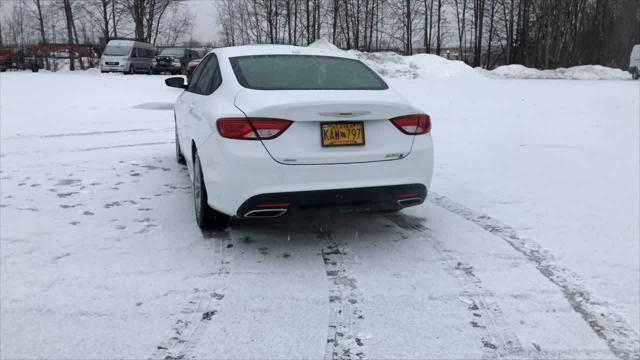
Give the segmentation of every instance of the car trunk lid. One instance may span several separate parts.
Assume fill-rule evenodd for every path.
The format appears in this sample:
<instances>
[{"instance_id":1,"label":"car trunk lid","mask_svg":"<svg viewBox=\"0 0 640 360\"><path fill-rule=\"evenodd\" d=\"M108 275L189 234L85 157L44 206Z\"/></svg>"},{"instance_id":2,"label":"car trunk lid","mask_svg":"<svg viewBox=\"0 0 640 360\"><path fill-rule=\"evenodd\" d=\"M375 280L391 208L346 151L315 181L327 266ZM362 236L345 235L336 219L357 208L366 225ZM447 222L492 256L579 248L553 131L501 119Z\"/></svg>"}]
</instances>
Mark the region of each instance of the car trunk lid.
<instances>
[{"instance_id":1,"label":"car trunk lid","mask_svg":"<svg viewBox=\"0 0 640 360\"><path fill-rule=\"evenodd\" d=\"M274 118L290 120L294 123L281 135L274 139L262 140L263 145L273 159L280 163L290 165L309 165L351 163L397 160L407 156L411 150L414 136L403 134L388 120L395 117L420 112L409 105L393 90L262 90L241 89L236 97L235 104L248 118ZM330 123L362 123L364 131L364 144L352 146L323 146L322 124Z\"/></svg>"}]
</instances>

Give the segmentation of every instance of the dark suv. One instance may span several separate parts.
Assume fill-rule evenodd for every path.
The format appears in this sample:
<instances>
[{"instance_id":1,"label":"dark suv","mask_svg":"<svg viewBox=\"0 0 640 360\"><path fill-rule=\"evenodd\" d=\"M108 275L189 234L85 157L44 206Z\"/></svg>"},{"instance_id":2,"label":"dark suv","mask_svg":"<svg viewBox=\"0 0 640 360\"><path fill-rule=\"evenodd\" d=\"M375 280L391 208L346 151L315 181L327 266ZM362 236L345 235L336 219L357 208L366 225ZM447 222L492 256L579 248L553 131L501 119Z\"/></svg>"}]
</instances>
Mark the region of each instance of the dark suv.
<instances>
[{"instance_id":1,"label":"dark suv","mask_svg":"<svg viewBox=\"0 0 640 360\"><path fill-rule=\"evenodd\" d=\"M152 70L155 75L164 72L168 72L172 74L186 74L187 65L191 60L199 58L198 52L189 49L181 48L163 48L153 61Z\"/></svg>"}]
</instances>

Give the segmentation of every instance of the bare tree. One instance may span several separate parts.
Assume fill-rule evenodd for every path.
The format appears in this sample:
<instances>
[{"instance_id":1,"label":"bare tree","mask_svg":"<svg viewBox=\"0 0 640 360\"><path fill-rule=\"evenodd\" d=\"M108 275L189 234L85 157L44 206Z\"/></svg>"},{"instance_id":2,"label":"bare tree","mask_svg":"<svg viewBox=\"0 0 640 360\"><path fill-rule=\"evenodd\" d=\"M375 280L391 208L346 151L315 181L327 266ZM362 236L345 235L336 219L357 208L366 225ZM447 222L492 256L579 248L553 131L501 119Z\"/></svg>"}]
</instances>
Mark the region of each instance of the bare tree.
<instances>
[{"instance_id":1,"label":"bare tree","mask_svg":"<svg viewBox=\"0 0 640 360\"><path fill-rule=\"evenodd\" d=\"M177 3L173 3L165 10L165 14L162 18L162 21L157 23L157 37L153 42L163 46L176 46L180 40L189 35L193 27L192 19L193 15L189 12L187 8L181 6Z\"/></svg>"},{"instance_id":2,"label":"bare tree","mask_svg":"<svg viewBox=\"0 0 640 360\"><path fill-rule=\"evenodd\" d=\"M492 53L492 48L495 30L495 21L496 13L498 2L498 0L489 0L490 4L489 25L488 36L487 53L485 65L486 68L490 68L493 66Z\"/></svg>"},{"instance_id":3,"label":"bare tree","mask_svg":"<svg viewBox=\"0 0 640 360\"><path fill-rule=\"evenodd\" d=\"M423 0L424 19L423 36L425 52L427 53L431 53L432 43L433 19L433 14L434 0Z\"/></svg>"},{"instance_id":4,"label":"bare tree","mask_svg":"<svg viewBox=\"0 0 640 360\"><path fill-rule=\"evenodd\" d=\"M73 16L71 4L71 0L62 0L64 8L66 20L67 34L68 44L74 44L73 27L74 29L73 20ZM72 49L69 53L69 57L70 61L69 70L75 71L75 55Z\"/></svg>"},{"instance_id":5,"label":"bare tree","mask_svg":"<svg viewBox=\"0 0 640 360\"><path fill-rule=\"evenodd\" d=\"M475 67L480 66L482 50L482 41L484 33L483 30L485 10L485 0L473 0L473 17L474 35L473 40L474 44L473 55L474 53L472 65Z\"/></svg>"},{"instance_id":6,"label":"bare tree","mask_svg":"<svg viewBox=\"0 0 640 360\"><path fill-rule=\"evenodd\" d=\"M42 0L33 0L34 4L36 8L36 15L38 22L40 34L40 40L41 44L47 44L47 40L45 30L43 13L42 8ZM45 67L48 71L50 68L49 58L47 53L44 54L45 63Z\"/></svg>"},{"instance_id":7,"label":"bare tree","mask_svg":"<svg viewBox=\"0 0 640 360\"><path fill-rule=\"evenodd\" d=\"M441 55L441 51L442 33L441 29L442 21L442 0L437 0L437 9L436 13L437 23L436 46L436 55Z\"/></svg>"},{"instance_id":8,"label":"bare tree","mask_svg":"<svg viewBox=\"0 0 640 360\"><path fill-rule=\"evenodd\" d=\"M4 46L3 35L3 21L2 17L3 11L2 12L3 4L4 3L0 2L0 47L2 47Z\"/></svg>"},{"instance_id":9,"label":"bare tree","mask_svg":"<svg viewBox=\"0 0 640 360\"><path fill-rule=\"evenodd\" d=\"M111 9L115 4L115 0L87 0L83 2L83 7L87 15L96 26L100 29L103 45L107 43L111 36L112 28L113 25Z\"/></svg>"},{"instance_id":10,"label":"bare tree","mask_svg":"<svg viewBox=\"0 0 640 360\"><path fill-rule=\"evenodd\" d=\"M454 0L453 4L455 8L456 19L458 38L459 52L461 59L466 60L466 24L467 18L468 0Z\"/></svg>"},{"instance_id":11,"label":"bare tree","mask_svg":"<svg viewBox=\"0 0 640 360\"><path fill-rule=\"evenodd\" d=\"M405 5L405 33L406 31L405 40L405 55L411 55L412 53L413 29L412 24L413 24L412 17L412 4L411 0L406 0Z\"/></svg>"}]
</instances>

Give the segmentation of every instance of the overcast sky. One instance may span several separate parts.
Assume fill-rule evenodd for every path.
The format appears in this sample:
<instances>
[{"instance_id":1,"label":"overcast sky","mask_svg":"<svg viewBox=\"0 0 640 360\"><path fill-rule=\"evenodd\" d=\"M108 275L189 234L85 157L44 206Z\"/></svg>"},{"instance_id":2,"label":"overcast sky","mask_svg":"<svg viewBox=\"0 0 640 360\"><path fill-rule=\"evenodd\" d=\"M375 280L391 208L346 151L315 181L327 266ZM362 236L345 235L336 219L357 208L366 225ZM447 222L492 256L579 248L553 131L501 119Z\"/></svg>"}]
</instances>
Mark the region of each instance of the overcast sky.
<instances>
[{"instance_id":1,"label":"overcast sky","mask_svg":"<svg viewBox=\"0 0 640 360\"><path fill-rule=\"evenodd\" d=\"M194 40L198 40L206 42L216 40L216 29L215 10L216 0L190 0L186 3L194 17L194 23L193 36Z\"/></svg>"}]
</instances>

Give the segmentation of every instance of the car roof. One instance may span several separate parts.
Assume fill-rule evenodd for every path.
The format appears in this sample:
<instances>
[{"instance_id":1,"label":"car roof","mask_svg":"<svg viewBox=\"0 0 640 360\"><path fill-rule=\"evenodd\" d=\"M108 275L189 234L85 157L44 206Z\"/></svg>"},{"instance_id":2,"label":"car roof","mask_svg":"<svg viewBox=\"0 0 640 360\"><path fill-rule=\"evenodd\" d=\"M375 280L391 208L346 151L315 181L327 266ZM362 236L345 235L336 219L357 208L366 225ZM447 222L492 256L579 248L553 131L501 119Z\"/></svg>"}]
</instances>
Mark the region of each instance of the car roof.
<instances>
[{"instance_id":1,"label":"car roof","mask_svg":"<svg viewBox=\"0 0 640 360\"><path fill-rule=\"evenodd\" d=\"M239 46L220 48L213 50L216 55L229 58L244 56L267 55L303 55L328 56L355 59L355 56L347 52L337 51L318 48L284 45L247 45L243 46Z\"/></svg>"}]
</instances>

